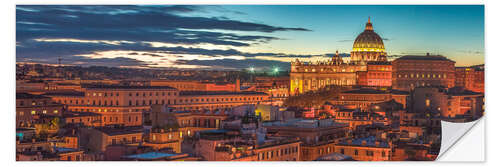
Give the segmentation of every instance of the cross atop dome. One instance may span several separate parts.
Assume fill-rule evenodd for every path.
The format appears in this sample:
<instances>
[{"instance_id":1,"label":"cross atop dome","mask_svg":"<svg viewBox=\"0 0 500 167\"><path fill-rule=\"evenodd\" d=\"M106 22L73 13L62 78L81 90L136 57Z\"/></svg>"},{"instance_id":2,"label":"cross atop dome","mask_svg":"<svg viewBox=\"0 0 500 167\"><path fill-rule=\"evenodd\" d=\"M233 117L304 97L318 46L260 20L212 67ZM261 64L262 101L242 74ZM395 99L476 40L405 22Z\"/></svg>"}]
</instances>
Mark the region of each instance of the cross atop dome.
<instances>
[{"instance_id":1,"label":"cross atop dome","mask_svg":"<svg viewBox=\"0 0 500 167\"><path fill-rule=\"evenodd\" d=\"M370 15L368 18L368 22L366 24L365 31L368 30L369 30L373 31L373 27L370 19Z\"/></svg>"}]
</instances>

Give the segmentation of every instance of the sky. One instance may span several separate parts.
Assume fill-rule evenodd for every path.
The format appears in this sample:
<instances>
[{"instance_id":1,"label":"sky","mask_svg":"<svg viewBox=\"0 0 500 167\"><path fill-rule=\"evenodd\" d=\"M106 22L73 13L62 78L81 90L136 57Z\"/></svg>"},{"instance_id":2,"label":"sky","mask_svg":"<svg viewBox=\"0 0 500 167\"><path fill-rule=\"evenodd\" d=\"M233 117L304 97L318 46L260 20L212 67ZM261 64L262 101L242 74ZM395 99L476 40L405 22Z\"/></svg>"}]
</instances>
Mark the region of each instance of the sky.
<instances>
[{"instance_id":1,"label":"sky","mask_svg":"<svg viewBox=\"0 0 500 167\"><path fill-rule=\"evenodd\" d=\"M80 5L17 5L16 10L16 61L57 64L60 57L62 64L88 66L108 66L130 68L156 68L165 69L176 68L199 69L247 69L266 70L277 67L281 70L289 69L290 61L297 59L304 61L328 60L337 50L347 61L356 35L363 31L369 16L375 31L383 38L386 50L390 58L406 55L440 54L456 62L456 66L484 64L484 6L480 5L193 5L102 5L98 6Z\"/></svg>"}]
</instances>

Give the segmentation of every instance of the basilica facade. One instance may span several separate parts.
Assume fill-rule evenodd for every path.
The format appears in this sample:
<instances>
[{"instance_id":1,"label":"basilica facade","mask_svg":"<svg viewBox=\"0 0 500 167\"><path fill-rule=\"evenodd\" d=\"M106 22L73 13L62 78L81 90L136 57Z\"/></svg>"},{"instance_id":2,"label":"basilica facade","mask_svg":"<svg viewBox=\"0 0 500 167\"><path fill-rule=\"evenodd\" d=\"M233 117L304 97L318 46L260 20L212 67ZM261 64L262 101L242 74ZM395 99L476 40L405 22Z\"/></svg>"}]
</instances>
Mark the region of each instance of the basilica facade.
<instances>
[{"instance_id":1,"label":"basilica facade","mask_svg":"<svg viewBox=\"0 0 500 167\"><path fill-rule=\"evenodd\" d=\"M392 68L391 64L387 59L383 39L373 30L373 26L369 18L364 31L355 39L351 53L350 61L345 61L339 56L338 52L329 61L319 61L314 63L310 62L303 62L298 59L291 63L290 80L290 94L295 95L310 91L316 90L329 85L354 86L352 85L387 87L391 86L392 82Z\"/></svg>"}]
</instances>

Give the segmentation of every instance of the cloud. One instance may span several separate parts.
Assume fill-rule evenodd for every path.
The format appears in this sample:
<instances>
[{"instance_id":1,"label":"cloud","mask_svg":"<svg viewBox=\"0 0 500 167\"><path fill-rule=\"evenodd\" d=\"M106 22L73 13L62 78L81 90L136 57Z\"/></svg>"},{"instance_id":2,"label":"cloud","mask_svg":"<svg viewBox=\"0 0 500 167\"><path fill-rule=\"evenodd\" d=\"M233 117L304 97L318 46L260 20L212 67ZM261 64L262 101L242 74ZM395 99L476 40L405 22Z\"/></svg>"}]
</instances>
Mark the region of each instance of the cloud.
<instances>
[{"instance_id":1,"label":"cloud","mask_svg":"<svg viewBox=\"0 0 500 167\"><path fill-rule=\"evenodd\" d=\"M204 66L208 66L225 69L242 69L246 68L253 67L258 70L268 70L275 67L286 70L290 69L290 63L288 62L277 61L271 60L249 59L248 59L244 61L240 61L232 59L222 59L218 60L193 60L179 61L175 64L191 65Z\"/></svg>"},{"instance_id":2,"label":"cloud","mask_svg":"<svg viewBox=\"0 0 500 167\"><path fill-rule=\"evenodd\" d=\"M178 61L190 61L197 58L204 61L213 58L217 60L223 59L236 60L243 57L253 58L259 56L294 57L308 58L315 55L289 55L278 53L246 53L239 51L239 48L262 44L281 39L270 35L274 32L283 31L312 31L306 28L296 27L286 27L243 21L234 20L227 16L213 17L196 17L189 14L194 13L204 13L212 11L228 14L247 14L241 12L229 10L221 6L192 6L188 5L146 6L112 5L107 6L83 5L17 5L16 10L16 57L18 61L32 61L48 63L55 63L60 56L69 64L88 65L109 63L109 66L125 66L156 67ZM171 65L178 67L195 67L188 64ZM252 32L250 36L239 32Z\"/></svg>"}]
</instances>

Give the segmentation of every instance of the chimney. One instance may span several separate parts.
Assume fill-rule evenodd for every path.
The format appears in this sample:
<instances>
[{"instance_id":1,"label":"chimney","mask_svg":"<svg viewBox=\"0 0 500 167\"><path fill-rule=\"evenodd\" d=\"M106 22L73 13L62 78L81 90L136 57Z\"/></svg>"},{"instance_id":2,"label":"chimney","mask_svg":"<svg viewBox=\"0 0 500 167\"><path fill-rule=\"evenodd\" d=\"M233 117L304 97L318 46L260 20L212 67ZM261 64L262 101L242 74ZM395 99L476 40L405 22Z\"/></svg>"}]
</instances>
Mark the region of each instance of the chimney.
<instances>
[{"instance_id":1,"label":"chimney","mask_svg":"<svg viewBox=\"0 0 500 167\"><path fill-rule=\"evenodd\" d=\"M380 145L380 141L376 141L375 144L376 147L379 147Z\"/></svg>"},{"instance_id":2,"label":"chimney","mask_svg":"<svg viewBox=\"0 0 500 167\"><path fill-rule=\"evenodd\" d=\"M351 145L352 143L352 139L350 139L347 141L348 145Z\"/></svg>"},{"instance_id":3,"label":"chimney","mask_svg":"<svg viewBox=\"0 0 500 167\"><path fill-rule=\"evenodd\" d=\"M362 141L362 146L366 146L367 145L367 141L365 140Z\"/></svg>"},{"instance_id":4,"label":"chimney","mask_svg":"<svg viewBox=\"0 0 500 167\"><path fill-rule=\"evenodd\" d=\"M426 56L430 56L430 52L429 54L427 51Z\"/></svg>"}]
</instances>

